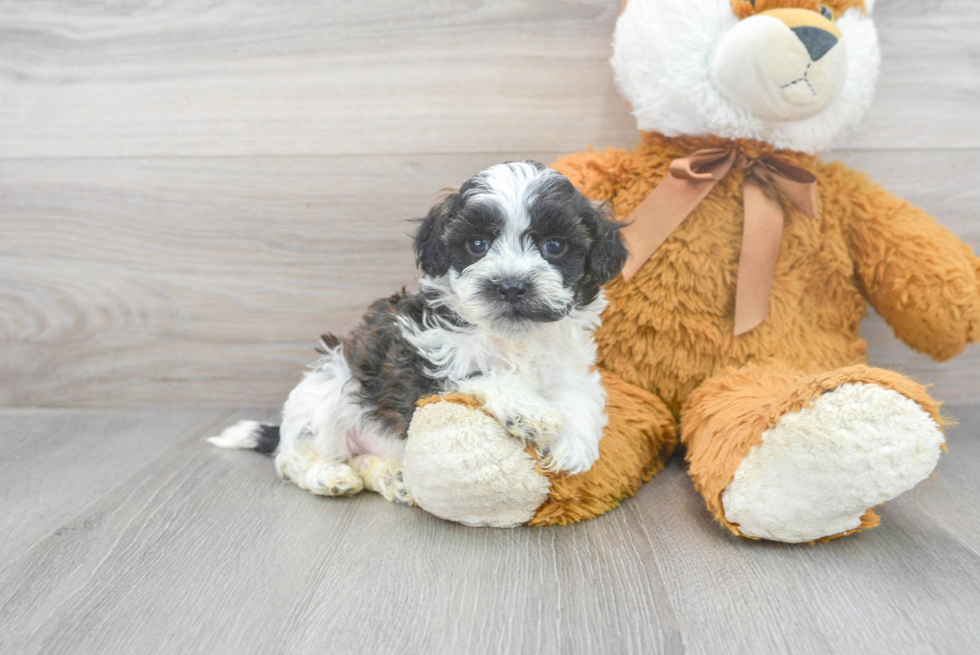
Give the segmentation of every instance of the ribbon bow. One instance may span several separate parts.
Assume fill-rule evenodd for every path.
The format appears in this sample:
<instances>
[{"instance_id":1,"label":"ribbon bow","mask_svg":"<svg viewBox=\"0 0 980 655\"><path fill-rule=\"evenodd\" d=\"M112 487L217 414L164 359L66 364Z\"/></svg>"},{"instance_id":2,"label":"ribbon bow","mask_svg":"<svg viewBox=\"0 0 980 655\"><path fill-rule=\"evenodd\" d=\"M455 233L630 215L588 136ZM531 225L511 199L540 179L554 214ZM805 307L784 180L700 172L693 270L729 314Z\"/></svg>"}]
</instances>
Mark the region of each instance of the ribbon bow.
<instances>
[{"instance_id":1,"label":"ribbon bow","mask_svg":"<svg viewBox=\"0 0 980 655\"><path fill-rule=\"evenodd\" d=\"M786 196L799 210L813 220L819 216L816 178L813 173L769 155L752 160L734 148L713 148L700 150L687 157L674 160L670 167L670 173L637 208L630 217L631 223L622 230L630 255L621 275L628 281L722 179L736 166L744 170L743 194L744 210L743 237L737 279L734 330L736 336L749 332L764 321L768 313L769 299L783 228L783 209L777 191Z\"/></svg>"}]
</instances>

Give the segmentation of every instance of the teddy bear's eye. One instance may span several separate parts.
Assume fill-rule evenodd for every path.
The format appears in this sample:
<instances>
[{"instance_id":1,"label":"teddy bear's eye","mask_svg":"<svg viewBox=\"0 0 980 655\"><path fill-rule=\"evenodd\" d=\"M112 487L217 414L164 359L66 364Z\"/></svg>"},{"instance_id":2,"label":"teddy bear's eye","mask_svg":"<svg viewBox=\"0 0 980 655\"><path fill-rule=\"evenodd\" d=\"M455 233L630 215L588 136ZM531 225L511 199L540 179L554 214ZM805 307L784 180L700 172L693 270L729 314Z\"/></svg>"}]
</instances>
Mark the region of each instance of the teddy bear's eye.
<instances>
[{"instance_id":1,"label":"teddy bear's eye","mask_svg":"<svg viewBox=\"0 0 980 655\"><path fill-rule=\"evenodd\" d=\"M824 5L820 5L820 12L825 19L832 21L834 20L834 14L832 10L828 7Z\"/></svg>"}]
</instances>

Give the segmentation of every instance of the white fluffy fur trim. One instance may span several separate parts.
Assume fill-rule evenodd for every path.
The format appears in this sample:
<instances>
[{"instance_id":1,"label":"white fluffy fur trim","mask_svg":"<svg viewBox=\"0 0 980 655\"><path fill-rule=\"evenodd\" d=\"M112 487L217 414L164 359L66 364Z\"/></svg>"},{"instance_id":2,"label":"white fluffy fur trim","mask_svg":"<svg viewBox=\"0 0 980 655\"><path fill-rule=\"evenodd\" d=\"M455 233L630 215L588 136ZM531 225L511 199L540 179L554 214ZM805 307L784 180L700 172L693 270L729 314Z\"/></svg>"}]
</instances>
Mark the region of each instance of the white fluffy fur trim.
<instances>
[{"instance_id":1,"label":"white fluffy fur trim","mask_svg":"<svg viewBox=\"0 0 980 655\"><path fill-rule=\"evenodd\" d=\"M873 385L846 384L819 397L810 407L781 417L777 425L764 433L762 442L745 457L722 496L725 516L746 535L784 542L807 542L858 528L866 510L906 492L928 476L937 464L944 438L937 424L917 403L896 392Z\"/></svg>"},{"instance_id":2,"label":"white fluffy fur trim","mask_svg":"<svg viewBox=\"0 0 980 655\"><path fill-rule=\"evenodd\" d=\"M534 460L525 451L521 441L507 434L501 425L483 412L448 402L437 402L416 410L410 427L404 462L405 475L417 504L438 517L472 526L513 527L528 522L548 496L550 484L547 478L537 473Z\"/></svg>"}]
</instances>

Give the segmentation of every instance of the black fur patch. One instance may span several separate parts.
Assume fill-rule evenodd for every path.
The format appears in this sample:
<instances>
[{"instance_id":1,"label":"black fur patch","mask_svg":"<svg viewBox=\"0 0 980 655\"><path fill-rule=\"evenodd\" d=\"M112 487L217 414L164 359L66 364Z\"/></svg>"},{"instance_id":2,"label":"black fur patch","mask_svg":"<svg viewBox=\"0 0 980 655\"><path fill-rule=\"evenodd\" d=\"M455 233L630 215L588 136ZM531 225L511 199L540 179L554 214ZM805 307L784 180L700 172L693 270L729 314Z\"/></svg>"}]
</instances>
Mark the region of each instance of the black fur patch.
<instances>
[{"instance_id":1,"label":"black fur patch","mask_svg":"<svg viewBox=\"0 0 980 655\"><path fill-rule=\"evenodd\" d=\"M483 238L492 243L500 235L504 228L504 218L497 207L482 203L464 204L457 210L453 220L446 225L443 231L443 238L452 268L459 272L481 259L482 255L473 255L465 246L474 239Z\"/></svg>"},{"instance_id":2,"label":"black fur patch","mask_svg":"<svg viewBox=\"0 0 980 655\"><path fill-rule=\"evenodd\" d=\"M404 290L390 298L379 300L371 305L361 324L343 342L343 351L353 376L360 384L360 390L356 396L368 416L380 422L387 429L405 438L417 401L421 398L439 392L441 380L429 374L435 367L418 353L403 336L397 318L401 317L423 328L423 317L449 325L462 326L461 320L447 309L430 307L424 293L407 294Z\"/></svg>"},{"instance_id":3,"label":"black fur patch","mask_svg":"<svg viewBox=\"0 0 980 655\"><path fill-rule=\"evenodd\" d=\"M618 274L625 264L628 254L619 231L619 224L611 220L606 206L590 202L563 176L557 175L550 178L537 192L530 207L531 228L528 232L542 250L543 257L562 274L564 287L575 290L576 304L587 305L594 301L601 287ZM567 249L558 256L549 255L543 248L544 243L551 238L558 238L566 243Z\"/></svg>"},{"instance_id":4,"label":"black fur patch","mask_svg":"<svg viewBox=\"0 0 980 655\"><path fill-rule=\"evenodd\" d=\"M414 237L414 247L417 265L425 274L435 277L445 275L452 266L458 273L480 258L471 254L466 248L466 242L478 238L486 238L491 241L498 236L503 226L503 218L494 207L482 204L473 205L465 202L465 194L476 186L472 178L457 191L449 194L443 201L433 207L425 218L421 220L421 225Z\"/></svg>"},{"instance_id":5,"label":"black fur patch","mask_svg":"<svg viewBox=\"0 0 980 655\"><path fill-rule=\"evenodd\" d=\"M256 444L253 449L258 452L264 454L273 454L277 449L280 439L280 428L278 425L264 424L260 424Z\"/></svg>"}]
</instances>

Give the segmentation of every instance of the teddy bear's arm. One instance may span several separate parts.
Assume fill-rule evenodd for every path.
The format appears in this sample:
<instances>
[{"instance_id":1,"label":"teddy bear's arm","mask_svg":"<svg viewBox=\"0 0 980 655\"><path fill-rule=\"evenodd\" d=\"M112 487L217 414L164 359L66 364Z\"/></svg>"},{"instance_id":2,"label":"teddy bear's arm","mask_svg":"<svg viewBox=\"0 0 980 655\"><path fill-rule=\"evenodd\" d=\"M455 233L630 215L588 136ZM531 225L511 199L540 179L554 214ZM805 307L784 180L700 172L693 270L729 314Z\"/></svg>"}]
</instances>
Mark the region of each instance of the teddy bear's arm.
<instances>
[{"instance_id":1,"label":"teddy bear's arm","mask_svg":"<svg viewBox=\"0 0 980 655\"><path fill-rule=\"evenodd\" d=\"M850 210L847 232L849 250L855 265L855 272L868 300L909 346L941 362L960 353L967 343L980 341L980 261L969 246L923 211L884 190L863 174L837 165L834 177L843 179Z\"/></svg>"}]
</instances>

